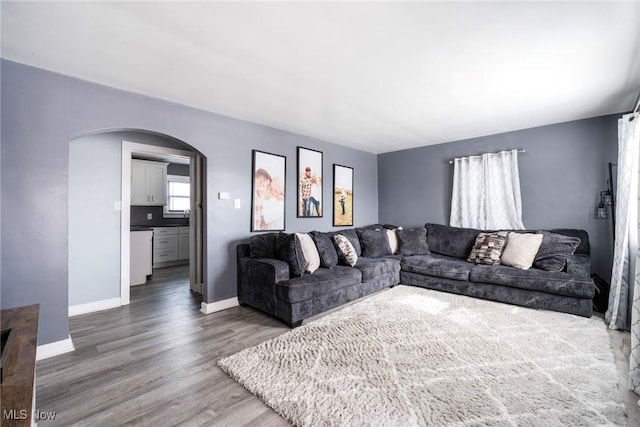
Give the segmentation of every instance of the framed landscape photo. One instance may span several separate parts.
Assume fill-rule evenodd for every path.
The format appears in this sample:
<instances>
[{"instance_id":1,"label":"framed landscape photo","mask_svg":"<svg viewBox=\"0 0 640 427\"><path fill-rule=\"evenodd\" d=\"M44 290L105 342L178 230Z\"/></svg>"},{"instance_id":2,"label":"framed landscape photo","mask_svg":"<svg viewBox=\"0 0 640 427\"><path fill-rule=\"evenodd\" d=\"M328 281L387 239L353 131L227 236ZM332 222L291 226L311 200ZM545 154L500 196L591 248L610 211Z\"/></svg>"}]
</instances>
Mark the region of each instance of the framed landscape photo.
<instances>
[{"instance_id":1,"label":"framed landscape photo","mask_svg":"<svg viewBox=\"0 0 640 427\"><path fill-rule=\"evenodd\" d=\"M253 150L252 155L252 190L251 213L251 231L285 231L285 193L286 171L286 157L279 155Z\"/></svg>"},{"instance_id":2,"label":"framed landscape photo","mask_svg":"<svg viewBox=\"0 0 640 427\"><path fill-rule=\"evenodd\" d=\"M323 167L323 152L301 147L297 147L297 217L323 217L322 191L323 179L322 175Z\"/></svg>"},{"instance_id":3,"label":"framed landscape photo","mask_svg":"<svg viewBox=\"0 0 640 427\"><path fill-rule=\"evenodd\" d=\"M334 164L333 167L333 180L334 184L333 191L333 226L353 226L353 168Z\"/></svg>"}]
</instances>

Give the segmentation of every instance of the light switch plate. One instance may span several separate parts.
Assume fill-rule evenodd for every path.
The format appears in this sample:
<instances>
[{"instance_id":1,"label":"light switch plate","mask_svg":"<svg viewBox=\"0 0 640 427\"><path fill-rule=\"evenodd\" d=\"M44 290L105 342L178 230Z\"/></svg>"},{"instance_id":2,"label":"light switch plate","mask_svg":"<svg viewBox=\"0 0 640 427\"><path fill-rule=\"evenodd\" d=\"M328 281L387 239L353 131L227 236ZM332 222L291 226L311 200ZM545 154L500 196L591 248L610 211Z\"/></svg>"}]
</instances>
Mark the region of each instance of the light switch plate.
<instances>
[{"instance_id":1,"label":"light switch plate","mask_svg":"<svg viewBox=\"0 0 640 427\"><path fill-rule=\"evenodd\" d=\"M231 197L230 196L229 192L219 192L218 194L218 198L221 200L227 200Z\"/></svg>"},{"instance_id":2,"label":"light switch plate","mask_svg":"<svg viewBox=\"0 0 640 427\"><path fill-rule=\"evenodd\" d=\"M151 220L153 216L152 217L152 213L147 213L147 220Z\"/></svg>"},{"instance_id":3,"label":"light switch plate","mask_svg":"<svg viewBox=\"0 0 640 427\"><path fill-rule=\"evenodd\" d=\"M234 206L236 209L240 209L241 205L241 200L239 199L235 199L234 202Z\"/></svg>"}]
</instances>

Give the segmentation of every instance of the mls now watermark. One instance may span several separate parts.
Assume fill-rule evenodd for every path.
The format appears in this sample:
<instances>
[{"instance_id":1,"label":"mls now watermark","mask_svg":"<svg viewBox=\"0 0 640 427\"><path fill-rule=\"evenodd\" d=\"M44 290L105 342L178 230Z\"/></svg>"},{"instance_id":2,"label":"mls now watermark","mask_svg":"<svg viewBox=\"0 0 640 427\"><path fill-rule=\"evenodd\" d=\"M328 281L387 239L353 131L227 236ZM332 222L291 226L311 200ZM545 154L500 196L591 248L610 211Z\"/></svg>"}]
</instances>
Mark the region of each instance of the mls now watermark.
<instances>
[{"instance_id":1,"label":"mls now watermark","mask_svg":"<svg viewBox=\"0 0 640 427\"><path fill-rule=\"evenodd\" d=\"M16 409L9 410L2 410L2 418L5 420L27 420L29 412L25 409L20 410ZM42 421L55 420L56 416L56 412L50 411L45 411L37 410L33 412L32 420L37 421Z\"/></svg>"}]
</instances>

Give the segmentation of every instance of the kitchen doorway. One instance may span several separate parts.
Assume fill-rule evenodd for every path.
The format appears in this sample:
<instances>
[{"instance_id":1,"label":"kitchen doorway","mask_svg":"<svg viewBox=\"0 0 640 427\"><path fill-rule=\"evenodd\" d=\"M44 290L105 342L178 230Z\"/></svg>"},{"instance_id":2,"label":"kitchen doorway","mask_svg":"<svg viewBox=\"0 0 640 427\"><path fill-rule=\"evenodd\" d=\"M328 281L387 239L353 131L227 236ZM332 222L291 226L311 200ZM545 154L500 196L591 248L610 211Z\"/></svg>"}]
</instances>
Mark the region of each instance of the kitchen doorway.
<instances>
[{"instance_id":1,"label":"kitchen doorway","mask_svg":"<svg viewBox=\"0 0 640 427\"><path fill-rule=\"evenodd\" d=\"M170 266L177 263L171 260L189 258L189 287L194 292L202 294L204 290L204 229L204 178L205 158L194 151L144 144L128 141L122 141L122 186L121 190L122 200L121 227L121 305L129 305L132 268L132 260L137 256L131 257L131 211L132 201L140 198L136 191L137 185L132 191L132 174L139 174L140 166L145 166L143 162L188 164L190 188L189 207L188 211L189 221L187 226L178 224L174 227L154 227L158 240L152 251L156 259L153 263L153 267ZM169 191L169 202L164 208L164 215L170 216L181 210L185 211L180 191L176 192L173 200ZM175 187L179 189L181 180L176 176ZM154 199L154 194L146 195L151 204ZM183 254L186 249L189 256L177 256L179 250ZM176 249L166 246L167 242L174 243ZM170 257L168 262L164 262L161 257ZM169 180L166 189L172 184ZM149 192L154 193L152 188Z\"/></svg>"}]
</instances>

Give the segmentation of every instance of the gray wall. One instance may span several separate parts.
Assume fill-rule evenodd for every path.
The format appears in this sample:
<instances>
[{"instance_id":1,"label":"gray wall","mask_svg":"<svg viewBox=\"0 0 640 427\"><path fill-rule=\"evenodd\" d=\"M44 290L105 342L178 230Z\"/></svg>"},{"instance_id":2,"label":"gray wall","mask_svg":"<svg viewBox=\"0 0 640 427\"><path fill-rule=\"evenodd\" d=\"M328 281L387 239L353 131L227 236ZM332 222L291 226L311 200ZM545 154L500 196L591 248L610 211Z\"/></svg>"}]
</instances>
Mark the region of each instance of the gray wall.
<instances>
[{"instance_id":1,"label":"gray wall","mask_svg":"<svg viewBox=\"0 0 640 427\"><path fill-rule=\"evenodd\" d=\"M519 163L524 223L527 228L576 228L588 230L592 246L593 271L609 280L612 260L612 235L610 221L594 219L594 211L599 199L599 192L606 189L607 163L617 161L617 116L606 116L472 139L382 154L378 155L379 209L379 222L411 226L423 225L427 222L448 224L449 220L453 167L447 161L457 157L516 148L526 149L526 154L519 155Z\"/></svg>"},{"instance_id":2,"label":"gray wall","mask_svg":"<svg viewBox=\"0 0 640 427\"><path fill-rule=\"evenodd\" d=\"M1 181L2 211L2 308L41 303L39 345L66 339L68 335L68 206L69 142L81 136L107 130L149 130L184 141L207 158L206 184L207 188L207 273L204 301L211 302L234 297L236 290L235 245L250 237L251 149L257 149L287 156L287 231L331 230L331 214L319 219L297 219L294 206L296 186L296 145L324 151L324 178L331 180L333 162L354 167L357 196L354 209L356 226L375 223L378 216L378 183L376 155L155 99L110 88L8 61L2 59L2 127ZM241 198L241 210L233 209L233 200L216 200L218 191L230 192L232 198ZM330 187L324 186L324 199L330 201Z\"/></svg>"},{"instance_id":3,"label":"gray wall","mask_svg":"<svg viewBox=\"0 0 640 427\"><path fill-rule=\"evenodd\" d=\"M114 209L114 201L121 199L121 147L118 141L113 141L108 134L100 134L77 139L70 142L69 158L69 189L68 242L69 306L120 297L120 212Z\"/></svg>"},{"instance_id":4,"label":"gray wall","mask_svg":"<svg viewBox=\"0 0 640 427\"><path fill-rule=\"evenodd\" d=\"M69 211L68 222L69 238L68 242L69 306L94 302L120 297L120 212L114 210L114 201L121 199L121 148L123 140L147 144L178 148L184 148L184 146L161 136L136 132L107 132L77 138L70 142L69 157ZM154 217L158 225L163 223L161 206ZM189 222L183 220L177 223Z\"/></svg>"}]
</instances>

